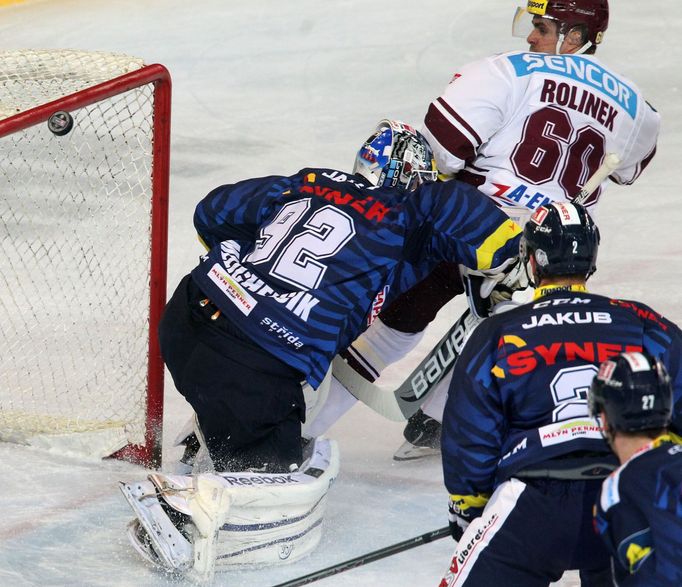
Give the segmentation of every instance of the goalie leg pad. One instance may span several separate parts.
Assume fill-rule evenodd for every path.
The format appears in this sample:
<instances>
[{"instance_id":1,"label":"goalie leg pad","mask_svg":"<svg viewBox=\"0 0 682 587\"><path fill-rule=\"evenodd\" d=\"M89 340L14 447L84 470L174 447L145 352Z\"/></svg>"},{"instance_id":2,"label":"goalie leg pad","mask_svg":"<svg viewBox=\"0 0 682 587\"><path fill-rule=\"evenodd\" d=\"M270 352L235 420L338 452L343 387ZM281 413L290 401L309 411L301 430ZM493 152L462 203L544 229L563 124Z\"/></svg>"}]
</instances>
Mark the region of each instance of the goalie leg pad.
<instances>
[{"instance_id":1,"label":"goalie leg pad","mask_svg":"<svg viewBox=\"0 0 682 587\"><path fill-rule=\"evenodd\" d=\"M193 478L194 491L189 503L193 525L194 561L194 573L198 575L202 581L210 581L214 574L217 555L218 539L219 530L226 520L232 501L232 496L220 478L214 475L200 475Z\"/></svg>"},{"instance_id":2,"label":"goalie leg pad","mask_svg":"<svg viewBox=\"0 0 682 587\"><path fill-rule=\"evenodd\" d=\"M216 569L225 569L242 564L279 564L300 559L310 553L320 542L328 489L338 474L339 468L338 448L335 442L322 438L317 438L312 456L298 471L288 474L225 473L220 475L226 484L230 484L233 501L226 521L218 533L217 558Z\"/></svg>"},{"instance_id":3,"label":"goalie leg pad","mask_svg":"<svg viewBox=\"0 0 682 587\"><path fill-rule=\"evenodd\" d=\"M148 562L167 571L181 573L202 581L210 580L216 568L230 568L240 564L263 564L297 560L314 549L320 541L327 493L339 470L338 448L335 442L319 437L315 441L311 456L298 471L286 474L271 474L250 472L196 475L192 476L150 474L147 481L129 484L120 483L121 490L138 519L129 525L128 536L135 550Z\"/></svg>"}]
</instances>

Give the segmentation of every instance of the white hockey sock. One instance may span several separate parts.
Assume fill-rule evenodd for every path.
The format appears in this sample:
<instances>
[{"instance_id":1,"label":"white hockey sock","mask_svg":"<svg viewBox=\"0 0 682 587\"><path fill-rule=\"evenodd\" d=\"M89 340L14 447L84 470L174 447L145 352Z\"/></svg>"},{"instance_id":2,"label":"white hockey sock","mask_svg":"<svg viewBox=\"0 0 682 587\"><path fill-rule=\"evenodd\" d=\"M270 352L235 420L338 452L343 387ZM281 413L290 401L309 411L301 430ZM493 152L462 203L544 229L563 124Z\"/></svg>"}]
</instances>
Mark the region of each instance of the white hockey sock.
<instances>
[{"instance_id":1,"label":"white hockey sock","mask_svg":"<svg viewBox=\"0 0 682 587\"><path fill-rule=\"evenodd\" d=\"M445 404L448 396L448 392L452 379L452 370L437 385L421 406L423 413L439 422L442 422L444 409Z\"/></svg>"},{"instance_id":2,"label":"white hockey sock","mask_svg":"<svg viewBox=\"0 0 682 587\"><path fill-rule=\"evenodd\" d=\"M309 438L315 438L323 434L339 419L358 401L335 377L331 377L328 393L323 404L310 419L306 420L302 428L302 436Z\"/></svg>"},{"instance_id":3,"label":"white hockey sock","mask_svg":"<svg viewBox=\"0 0 682 587\"><path fill-rule=\"evenodd\" d=\"M353 358L376 379L387 366L403 358L417 346L423 336L424 332L412 333L401 332L385 325L380 318L375 320L365 332L353 342L348 351Z\"/></svg>"}]
</instances>

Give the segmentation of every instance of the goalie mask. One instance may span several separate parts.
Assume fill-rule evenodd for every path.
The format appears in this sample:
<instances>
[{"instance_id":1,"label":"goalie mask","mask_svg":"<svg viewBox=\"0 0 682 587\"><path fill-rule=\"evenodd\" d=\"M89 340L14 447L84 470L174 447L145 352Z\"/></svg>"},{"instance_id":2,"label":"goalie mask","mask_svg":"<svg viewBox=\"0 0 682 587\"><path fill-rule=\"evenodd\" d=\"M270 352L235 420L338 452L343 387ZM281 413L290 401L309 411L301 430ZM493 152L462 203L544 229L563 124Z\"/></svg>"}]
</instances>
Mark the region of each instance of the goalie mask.
<instances>
[{"instance_id":1,"label":"goalie mask","mask_svg":"<svg viewBox=\"0 0 682 587\"><path fill-rule=\"evenodd\" d=\"M433 153L425 138L414 128L399 121L385 119L379 122L375 131L365 142L356 156L353 173L362 176L373 186L386 187L399 187L412 192L422 183L436 181L437 173Z\"/></svg>"},{"instance_id":2,"label":"goalie mask","mask_svg":"<svg viewBox=\"0 0 682 587\"><path fill-rule=\"evenodd\" d=\"M603 362L591 385L588 401L591 416L596 417L605 412L608 425L611 430L626 432L635 432L645 430L658 430L667 427L671 420L672 406L672 384L666 369L660 361L647 353L630 352Z\"/></svg>"},{"instance_id":3,"label":"goalie mask","mask_svg":"<svg viewBox=\"0 0 682 587\"><path fill-rule=\"evenodd\" d=\"M557 45L557 54L565 36L572 30L579 29L583 35L584 44L577 53L584 53L602 42L609 20L609 9L608 0L528 0L525 8L518 7L515 15L512 28L512 34L517 37L527 37L532 28L532 18L536 16L555 21L558 28L559 41Z\"/></svg>"},{"instance_id":4,"label":"goalie mask","mask_svg":"<svg viewBox=\"0 0 682 587\"><path fill-rule=\"evenodd\" d=\"M600 239L599 230L584 207L576 204L565 202L555 202L539 207L525 225L520 243L520 256L525 266L530 281L536 287L543 278L557 276L578 276L587 279L596 271L596 261Z\"/></svg>"}]
</instances>

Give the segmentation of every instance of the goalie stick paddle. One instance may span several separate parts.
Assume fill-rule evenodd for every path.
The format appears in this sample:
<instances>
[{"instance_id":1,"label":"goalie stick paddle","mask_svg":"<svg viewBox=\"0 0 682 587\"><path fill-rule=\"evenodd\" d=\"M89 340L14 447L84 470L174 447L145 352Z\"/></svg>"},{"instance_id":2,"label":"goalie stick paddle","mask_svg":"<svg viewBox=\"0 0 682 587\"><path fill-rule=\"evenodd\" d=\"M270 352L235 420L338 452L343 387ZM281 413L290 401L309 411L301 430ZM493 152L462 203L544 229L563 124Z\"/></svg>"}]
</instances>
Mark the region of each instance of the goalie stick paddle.
<instances>
[{"instance_id":1,"label":"goalie stick paddle","mask_svg":"<svg viewBox=\"0 0 682 587\"><path fill-rule=\"evenodd\" d=\"M450 535L450 528L447 526L392 545L348 560L301 577L282 583L276 585L273 587L297 587L308 584L375 561L436 540Z\"/></svg>"},{"instance_id":2,"label":"goalie stick paddle","mask_svg":"<svg viewBox=\"0 0 682 587\"><path fill-rule=\"evenodd\" d=\"M332 362L333 374L352 394L375 411L390 420L403 421L415 413L440 381L449 373L460 353L465 340L481 320L474 316L468 308L419 365L398 388L393 391L383 389L377 385L368 381L354 370L341 358L337 356ZM582 205L599 186L620 164L620 157L615 153L608 153L600 166L571 200L575 203Z\"/></svg>"},{"instance_id":3,"label":"goalie stick paddle","mask_svg":"<svg viewBox=\"0 0 682 587\"><path fill-rule=\"evenodd\" d=\"M393 391L382 388L364 378L338 356L332 362L333 374L353 395L372 409L392 421L404 421L417 411L428 395L443 378L448 374L459 355L466 339L480 321L467 309L400 386Z\"/></svg>"}]
</instances>

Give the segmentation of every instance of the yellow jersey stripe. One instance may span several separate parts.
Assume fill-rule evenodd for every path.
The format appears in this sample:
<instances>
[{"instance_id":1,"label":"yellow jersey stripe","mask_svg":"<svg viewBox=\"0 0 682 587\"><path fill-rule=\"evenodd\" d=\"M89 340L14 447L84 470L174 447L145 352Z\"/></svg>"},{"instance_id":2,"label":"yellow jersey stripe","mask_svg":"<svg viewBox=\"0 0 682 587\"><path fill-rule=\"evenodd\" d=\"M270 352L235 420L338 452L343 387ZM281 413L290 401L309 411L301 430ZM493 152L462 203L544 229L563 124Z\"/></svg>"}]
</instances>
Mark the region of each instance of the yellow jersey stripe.
<instances>
[{"instance_id":1,"label":"yellow jersey stripe","mask_svg":"<svg viewBox=\"0 0 682 587\"><path fill-rule=\"evenodd\" d=\"M511 220L507 220L498 227L483 243L476 251L477 257L477 269L482 270L491 269L492 263L495 253L507 243L511 239L520 234L522 230L516 223Z\"/></svg>"}]
</instances>

